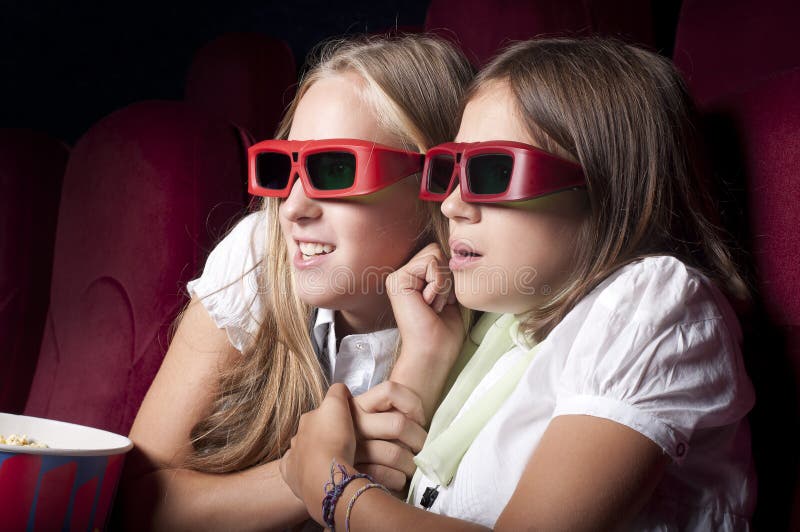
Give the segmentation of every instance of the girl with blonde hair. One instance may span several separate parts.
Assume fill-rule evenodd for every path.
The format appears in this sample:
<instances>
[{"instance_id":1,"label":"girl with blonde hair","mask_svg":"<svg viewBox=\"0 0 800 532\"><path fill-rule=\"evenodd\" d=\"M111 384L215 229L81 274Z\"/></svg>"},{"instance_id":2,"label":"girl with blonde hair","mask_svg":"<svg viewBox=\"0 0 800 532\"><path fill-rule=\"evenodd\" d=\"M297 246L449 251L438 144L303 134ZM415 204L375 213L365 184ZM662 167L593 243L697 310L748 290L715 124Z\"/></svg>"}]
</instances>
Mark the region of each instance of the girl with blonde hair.
<instances>
[{"instance_id":1,"label":"girl with blonde hair","mask_svg":"<svg viewBox=\"0 0 800 532\"><path fill-rule=\"evenodd\" d=\"M441 261L446 226L436 207L417 200L424 150L455 135L460 97L473 72L464 57L446 42L423 35L396 38L376 37L328 43L306 74L274 140L259 143L249 149L249 190L264 197L263 209L246 216L210 254L202 276L188 284L192 299L182 318L160 370L143 403L129 436L135 444L122 485L122 519L130 528L271 529L295 525L309 518L302 503L293 496L279 474L277 461L288 448L302 414L318 406L331 382L345 383L354 395L362 394L359 422L360 460L364 468L400 491L413 470L411 449L418 450L426 434L422 427L431 414L459 345L426 361L432 372L422 400L396 384L379 385L391 370L401 345L385 287L386 278L421 249ZM436 288L427 290L427 308L455 329L463 330L461 315L445 284L447 272L435 272ZM400 356L393 373L402 382L405 362L416 368L419 348L410 357ZM396 406L396 412L371 413L388 405Z\"/></svg>"},{"instance_id":2,"label":"girl with blonde hair","mask_svg":"<svg viewBox=\"0 0 800 532\"><path fill-rule=\"evenodd\" d=\"M349 393L334 385L318 409L305 415L281 467L284 478L318 522L348 530L747 530L756 495L746 416L755 399L740 351L741 331L730 301L747 301L748 292L719 229L696 164L689 97L671 62L653 53L611 40L547 39L517 43L502 53L479 74L467 95L457 140L428 150L421 197L440 201L449 220L451 260L457 298L464 306L486 312L470 333L462 352L470 358L435 414L408 495L410 506L384 494L380 483L357 477ZM401 335L425 342L429 328L409 328L400 320ZM327 480L337 491L334 502L320 487ZM410 299L392 298L397 316ZM331 459L339 467L330 478Z\"/></svg>"}]
</instances>

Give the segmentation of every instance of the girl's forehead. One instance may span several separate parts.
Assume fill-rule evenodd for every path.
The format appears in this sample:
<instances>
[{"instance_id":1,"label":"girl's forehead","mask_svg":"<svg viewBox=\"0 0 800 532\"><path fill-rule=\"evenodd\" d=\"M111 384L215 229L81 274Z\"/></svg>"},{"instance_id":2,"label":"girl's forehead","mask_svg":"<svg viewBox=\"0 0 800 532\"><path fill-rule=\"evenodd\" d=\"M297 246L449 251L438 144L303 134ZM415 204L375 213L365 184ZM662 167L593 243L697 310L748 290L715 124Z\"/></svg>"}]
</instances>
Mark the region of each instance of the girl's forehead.
<instances>
[{"instance_id":1,"label":"girl's forehead","mask_svg":"<svg viewBox=\"0 0 800 532\"><path fill-rule=\"evenodd\" d=\"M305 140L335 138L349 138L373 141L383 144L391 143L392 137L381 125L372 106L365 97L362 79L353 74L343 74L323 78L314 82L299 101L293 119L288 138L294 140Z\"/></svg>"},{"instance_id":2,"label":"girl's forehead","mask_svg":"<svg viewBox=\"0 0 800 532\"><path fill-rule=\"evenodd\" d=\"M492 82L479 89L467 103L465 107L456 141L461 142L478 142L492 140L505 140L521 142L535 145L518 113L515 96L506 82Z\"/></svg>"}]
</instances>

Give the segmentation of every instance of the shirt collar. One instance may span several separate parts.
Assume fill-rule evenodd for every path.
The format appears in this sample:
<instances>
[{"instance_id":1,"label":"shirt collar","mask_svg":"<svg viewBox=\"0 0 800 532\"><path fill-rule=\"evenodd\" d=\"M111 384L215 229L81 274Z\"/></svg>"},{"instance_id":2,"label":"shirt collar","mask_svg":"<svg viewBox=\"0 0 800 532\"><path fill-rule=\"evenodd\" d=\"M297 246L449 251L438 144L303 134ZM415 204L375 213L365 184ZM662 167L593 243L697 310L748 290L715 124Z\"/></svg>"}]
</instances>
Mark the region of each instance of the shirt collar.
<instances>
[{"instance_id":1,"label":"shirt collar","mask_svg":"<svg viewBox=\"0 0 800 532\"><path fill-rule=\"evenodd\" d=\"M312 329L314 338L318 346L323 347L330 329L330 325L334 323L334 312L332 309L318 308L315 322Z\"/></svg>"},{"instance_id":2,"label":"shirt collar","mask_svg":"<svg viewBox=\"0 0 800 532\"><path fill-rule=\"evenodd\" d=\"M349 335L339 339L342 343L342 349L348 349L346 359L353 360L352 348L369 344L369 359L360 358L356 364L365 367L370 366L369 375L365 375L361 386L351 386L351 391L361 393L367 390L371 386L380 382L387 376L392 363L394 350L399 336L398 328L390 328L369 333ZM327 362L330 373L331 382L338 382L348 379L353 369L353 362L346 362L344 367L337 369L337 340L335 332L335 311L331 309L318 308L312 331L313 339L320 348L320 357Z\"/></svg>"}]
</instances>

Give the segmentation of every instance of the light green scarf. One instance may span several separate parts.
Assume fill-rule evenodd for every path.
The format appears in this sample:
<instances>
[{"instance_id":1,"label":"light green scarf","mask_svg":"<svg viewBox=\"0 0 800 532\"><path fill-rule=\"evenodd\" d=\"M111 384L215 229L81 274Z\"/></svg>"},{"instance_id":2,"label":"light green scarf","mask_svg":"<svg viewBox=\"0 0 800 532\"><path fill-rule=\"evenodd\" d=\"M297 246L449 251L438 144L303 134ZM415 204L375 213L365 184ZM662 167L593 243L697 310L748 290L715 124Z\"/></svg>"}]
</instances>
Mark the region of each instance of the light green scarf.
<instances>
[{"instance_id":1,"label":"light green scarf","mask_svg":"<svg viewBox=\"0 0 800 532\"><path fill-rule=\"evenodd\" d=\"M453 478L462 458L477 435L515 388L536 351L538 346L532 348L466 412L457 421L453 421L470 395L500 357L512 348L519 324L513 314L485 314L473 328L465 342L454 372L461 369L449 392L435 413L422 451L413 459L418 468L412 479L407 501L413 503L417 486L423 474L440 485L449 485Z\"/></svg>"}]
</instances>

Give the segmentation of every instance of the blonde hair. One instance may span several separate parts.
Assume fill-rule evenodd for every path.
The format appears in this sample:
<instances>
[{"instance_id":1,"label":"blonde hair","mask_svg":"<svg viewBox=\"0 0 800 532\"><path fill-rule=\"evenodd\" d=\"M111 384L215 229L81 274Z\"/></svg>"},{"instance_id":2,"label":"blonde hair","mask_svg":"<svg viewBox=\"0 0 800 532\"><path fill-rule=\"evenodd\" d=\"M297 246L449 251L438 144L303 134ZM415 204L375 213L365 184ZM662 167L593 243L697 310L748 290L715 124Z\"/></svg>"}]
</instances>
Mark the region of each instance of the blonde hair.
<instances>
[{"instance_id":1,"label":"blonde hair","mask_svg":"<svg viewBox=\"0 0 800 532\"><path fill-rule=\"evenodd\" d=\"M706 183L697 167L699 157L692 104L685 87L672 62L656 54L612 39L593 38L585 39L546 39L514 43L479 72L464 100L475 97L482 88L497 82L509 84L517 112L533 140L545 149L581 163L586 175L589 212L577 241L578 252L571 277L544 306L531 312L524 329L532 337L541 341L581 299L619 267L647 256L668 254L704 272L734 299L747 300L749 291L735 264L722 230L711 221L717 219Z\"/></svg>"},{"instance_id":2,"label":"blonde hair","mask_svg":"<svg viewBox=\"0 0 800 532\"><path fill-rule=\"evenodd\" d=\"M313 309L297 296L287 250L279 225L278 212L280 200L266 197L263 205L268 223L265 262L260 270L259 293L266 311L254 343L246 348L240 363L222 372L218 394L209 413L191 432L193 450L186 462L187 467L210 472L231 472L279 458L288 447L302 414L316 407L323 398L328 382L311 343L309 324ZM320 49L319 57L301 81L294 99L277 131L277 138L287 138L299 100L315 82L326 77L354 74L363 81L363 96L372 105L383 129L394 135L404 148L423 152L433 145L451 140L457 131L460 101L465 87L472 77L472 70L465 58L452 45L434 37L409 35L395 38L375 37L329 42ZM420 247L432 241L446 242L447 228L437 204L424 203L420 208L426 210L426 225L417 243Z\"/></svg>"}]
</instances>

